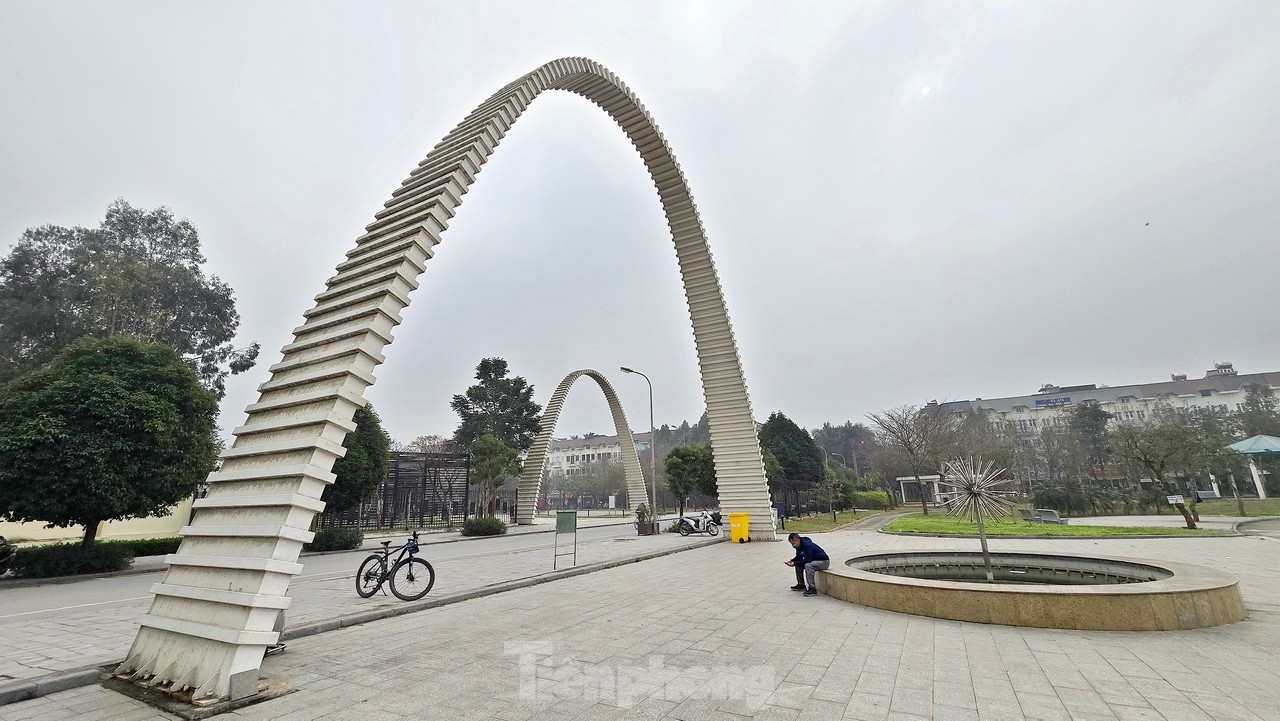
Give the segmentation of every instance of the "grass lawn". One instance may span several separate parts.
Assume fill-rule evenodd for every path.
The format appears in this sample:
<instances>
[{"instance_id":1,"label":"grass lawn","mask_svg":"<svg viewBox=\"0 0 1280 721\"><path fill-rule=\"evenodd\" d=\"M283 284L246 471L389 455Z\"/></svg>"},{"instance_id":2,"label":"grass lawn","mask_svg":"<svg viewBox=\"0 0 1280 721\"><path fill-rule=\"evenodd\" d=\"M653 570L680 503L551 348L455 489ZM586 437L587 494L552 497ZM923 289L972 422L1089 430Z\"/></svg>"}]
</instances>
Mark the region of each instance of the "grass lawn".
<instances>
[{"instance_id":1,"label":"grass lawn","mask_svg":"<svg viewBox=\"0 0 1280 721\"><path fill-rule=\"evenodd\" d=\"M864 511L855 512L851 511L838 512L835 522L829 513L797 518L785 518L785 532L810 533L828 531L834 528L860 519L879 514L885 511Z\"/></svg>"},{"instance_id":2,"label":"grass lawn","mask_svg":"<svg viewBox=\"0 0 1280 721\"><path fill-rule=\"evenodd\" d=\"M1226 531L1210 530L1190 530L1183 528L1155 527L1126 527L1042 524L1020 520L1007 519L999 522L989 522L985 523L987 536L1004 536L1017 535L1054 537L1061 536L1133 536L1137 535L1200 536L1215 536L1228 535ZM897 518L884 527L883 531L907 533L931 533L977 535L977 524L973 521L938 513L925 517L919 514L911 514Z\"/></svg>"},{"instance_id":3,"label":"grass lawn","mask_svg":"<svg viewBox=\"0 0 1280 721\"><path fill-rule=\"evenodd\" d=\"M1209 501L1201 502L1197 505L1197 511L1202 515L1239 516L1239 509L1235 499L1231 497ZM1243 500L1246 514L1250 516L1280 516L1280 499L1275 498L1261 499L1252 498ZM1176 509L1169 507L1169 511L1176 514Z\"/></svg>"}]
</instances>

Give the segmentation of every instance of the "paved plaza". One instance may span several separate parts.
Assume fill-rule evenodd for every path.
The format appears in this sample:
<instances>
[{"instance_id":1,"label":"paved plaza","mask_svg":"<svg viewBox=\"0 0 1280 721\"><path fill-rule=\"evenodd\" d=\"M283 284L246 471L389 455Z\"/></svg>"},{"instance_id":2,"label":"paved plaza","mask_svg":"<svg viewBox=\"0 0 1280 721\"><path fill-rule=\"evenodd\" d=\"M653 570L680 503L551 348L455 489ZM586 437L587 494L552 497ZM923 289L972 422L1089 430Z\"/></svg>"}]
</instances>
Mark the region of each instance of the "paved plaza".
<instances>
[{"instance_id":1,"label":"paved plaza","mask_svg":"<svg viewBox=\"0 0 1280 721\"><path fill-rule=\"evenodd\" d=\"M0 691L10 684L44 677L51 673L123 660L138 630L139 619L150 604L149 588L161 579L162 557L140 559L140 565L157 573L11 589L0 586ZM424 557L432 562L438 577L428 601L551 572L555 534L544 532L554 525L551 519L539 518L536 526L513 527L506 537L449 543L460 538L457 533L423 535ZM364 600L354 594L354 572L365 554L355 552L304 556L305 570L289 587L293 602L287 614L287 629L291 630L348 615L404 605L386 592ZM580 544L577 561L579 566L625 559L695 543L706 538L666 535L637 538L624 520L579 518L583 537L615 532L624 540L612 539ZM129 589L106 601L95 593L95 588L112 584ZM373 536L365 541L366 550L378 547ZM398 545L406 534L390 536ZM532 533L526 540L510 538ZM59 608L55 613L35 609ZM560 567L572 559L562 557Z\"/></svg>"},{"instance_id":2,"label":"paved plaza","mask_svg":"<svg viewBox=\"0 0 1280 721\"><path fill-rule=\"evenodd\" d=\"M896 614L788 591L795 576L781 563L791 552L784 543L719 544L630 565L296 640L283 655L265 659L263 674L298 686L297 693L240 710L224 719L483 719L497 721L651 719L718 721L817 719L1121 719L1234 719L1242 721L1280 720L1280 569L1275 562L1280 546L1275 538L1254 536L1125 540L992 540L993 550L1061 551L1186 562L1220 568L1238 576L1251 617L1244 622L1214 629L1156 633L1082 632L970 624ZM137 721L169 717L100 687L86 687L0 708L0 721L77 718ZM838 560L867 550L976 548L974 540L891 536L860 529L813 535Z\"/></svg>"}]
</instances>

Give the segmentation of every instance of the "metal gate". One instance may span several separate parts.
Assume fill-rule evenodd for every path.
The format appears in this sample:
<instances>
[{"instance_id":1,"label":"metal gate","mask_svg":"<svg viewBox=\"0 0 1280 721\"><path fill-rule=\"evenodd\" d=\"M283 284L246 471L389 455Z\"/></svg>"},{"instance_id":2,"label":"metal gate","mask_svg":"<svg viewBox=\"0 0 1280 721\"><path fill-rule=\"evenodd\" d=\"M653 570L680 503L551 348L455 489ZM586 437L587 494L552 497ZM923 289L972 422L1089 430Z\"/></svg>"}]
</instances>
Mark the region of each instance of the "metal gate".
<instances>
[{"instance_id":1,"label":"metal gate","mask_svg":"<svg viewBox=\"0 0 1280 721\"><path fill-rule=\"evenodd\" d=\"M402 529L435 527L446 528L461 525L468 515L469 491L469 453L393 453L389 457L387 479L376 493L358 508L336 514L324 513L319 516L318 528Z\"/></svg>"}]
</instances>

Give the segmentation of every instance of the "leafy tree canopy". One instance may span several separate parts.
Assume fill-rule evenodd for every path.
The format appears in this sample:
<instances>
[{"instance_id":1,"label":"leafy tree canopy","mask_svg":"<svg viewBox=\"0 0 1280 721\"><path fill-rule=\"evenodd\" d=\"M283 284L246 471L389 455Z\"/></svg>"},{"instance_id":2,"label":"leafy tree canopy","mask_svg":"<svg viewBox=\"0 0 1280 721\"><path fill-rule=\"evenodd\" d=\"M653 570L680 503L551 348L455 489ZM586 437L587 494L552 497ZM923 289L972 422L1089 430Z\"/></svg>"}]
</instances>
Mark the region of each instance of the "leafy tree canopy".
<instances>
[{"instance_id":1,"label":"leafy tree canopy","mask_svg":"<svg viewBox=\"0 0 1280 721\"><path fill-rule=\"evenodd\" d=\"M821 428L812 430L811 434L816 443L830 453L842 456L846 465L856 468L866 468L869 460L869 456L874 444L874 432L864 424L847 421L842 425L834 425L829 422L824 422Z\"/></svg>"},{"instance_id":2,"label":"leafy tree canopy","mask_svg":"<svg viewBox=\"0 0 1280 721\"><path fill-rule=\"evenodd\" d=\"M1067 413L1067 428L1074 438L1085 458L1092 468L1100 468L1107 460L1112 453L1107 432L1107 424L1114 416L1100 407L1097 403L1086 402L1073 406Z\"/></svg>"},{"instance_id":3,"label":"leafy tree canopy","mask_svg":"<svg viewBox=\"0 0 1280 721\"><path fill-rule=\"evenodd\" d=\"M766 477L770 490L775 492L782 489L785 480L782 467L772 452L767 448L762 448L762 459Z\"/></svg>"},{"instance_id":4,"label":"leafy tree canopy","mask_svg":"<svg viewBox=\"0 0 1280 721\"><path fill-rule=\"evenodd\" d=\"M325 488L322 498L327 504L326 510L338 512L349 510L371 497L386 480L389 458L390 437L382 427L380 418L371 405L357 409L352 417L357 427L345 437L343 445L347 450L345 455L334 462L333 471L337 477L335 483Z\"/></svg>"},{"instance_id":5,"label":"leafy tree canopy","mask_svg":"<svg viewBox=\"0 0 1280 721\"><path fill-rule=\"evenodd\" d=\"M533 387L522 377L508 377L508 364L503 358L485 358L478 364L475 378L480 382L466 389L465 394L453 396L451 406L461 419L461 423L455 433L454 441L467 447L486 434L490 434L515 449L527 451L539 429L541 406L533 401Z\"/></svg>"},{"instance_id":6,"label":"leafy tree canopy","mask_svg":"<svg viewBox=\"0 0 1280 721\"><path fill-rule=\"evenodd\" d=\"M470 444L471 461L470 468L470 482L478 486L481 492L481 500L485 508L490 507L495 490L503 485L507 477L520 474L519 452L508 445L501 439L491 434L485 434Z\"/></svg>"},{"instance_id":7,"label":"leafy tree canopy","mask_svg":"<svg viewBox=\"0 0 1280 721\"><path fill-rule=\"evenodd\" d=\"M762 447L770 451L782 469L785 482L793 486L815 486L821 482L825 476L823 468L823 456L821 450L808 433L780 412L772 413L759 431L759 439Z\"/></svg>"},{"instance_id":8,"label":"leafy tree canopy","mask_svg":"<svg viewBox=\"0 0 1280 721\"><path fill-rule=\"evenodd\" d=\"M717 487L712 452L709 445L688 445L674 448L665 456L664 465L668 488L678 499L682 508L685 501L694 491L707 495L717 495Z\"/></svg>"},{"instance_id":9,"label":"leafy tree canopy","mask_svg":"<svg viewBox=\"0 0 1280 721\"><path fill-rule=\"evenodd\" d=\"M240 373L254 366L259 345L237 350L231 344L240 321L231 288L216 276L205 276L197 229L186 220L177 221L167 207L145 212L119 199L110 205L99 228L44 226L27 230L0 264L0 377L11 378L48 360L78 337L121 335L174 348L198 373L203 384L221 398L228 373Z\"/></svg>"},{"instance_id":10,"label":"leafy tree canopy","mask_svg":"<svg viewBox=\"0 0 1280 721\"><path fill-rule=\"evenodd\" d=\"M1246 393L1241 412L1238 414L1243 435L1248 438L1257 435L1267 435L1280 437L1280 406L1272 389L1266 385L1250 384L1245 389Z\"/></svg>"},{"instance_id":11,"label":"leafy tree canopy","mask_svg":"<svg viewBox=\"0 0 1280 721\"><path fill-rule=\"evenodd\" d=\"M0 401L0 517L19 522L42 521L56 527L85 526L84 546L91 545L99 521L168 515L170 507L192 494L214 466L218 446L215 437L216 398L200 382L194 371L171 348L121 337L102 339L85 338L75 342L40 369L11 382Z\"/></svg>"}]
</instances>

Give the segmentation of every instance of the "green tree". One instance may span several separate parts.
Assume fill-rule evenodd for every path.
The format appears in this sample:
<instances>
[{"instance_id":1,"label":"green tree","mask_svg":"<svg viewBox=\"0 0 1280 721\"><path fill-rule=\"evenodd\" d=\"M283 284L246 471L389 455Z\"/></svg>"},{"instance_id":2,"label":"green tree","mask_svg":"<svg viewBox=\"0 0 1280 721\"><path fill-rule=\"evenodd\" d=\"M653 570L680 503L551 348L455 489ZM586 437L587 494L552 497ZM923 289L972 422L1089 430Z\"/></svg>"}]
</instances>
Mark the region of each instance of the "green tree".
<instances>
[{"instance_id":1,"label":"green tree","mask_svg":"<svg viewBox=\"0 0 1280 721\"><path fill-rule=\"evenodd\" d=\"M1123 460L1143 468L1168 495L1181 495L1174 481L1178 470L1186 466L1188 449L1194 442L1186 409L1174 409L1167 406L1157 406L1148 418L1138 423L1119 423L1111 428L1111 445ZM1196 529L1194 518L1183 502L1175 506L1183 516L1188 529Z\"/></svg>"},{"instance_id":2,"label":"green tree","mask_svg":"<svg viewBox=\"0 0 1280 721\"><path fill-rule=\"evenodd\" d=\"M1242 404L1242 410L1237 414L1242 433L1246 438L1258 435L1267 435L1280 437L1280 406L1272 389L1268 386L1252 383L1246 386L1245 399Z\"/></svg>"},{"instance_id":3,"label":"green tree","mask_svg":"<svg viewBox=\"0 0 1280 721\"><path fill-rule=\"evenodd\" d=\"M461 423L455 433L454 441L465 447L470 447L472 443L487 434L493 435L509 446L519 450L527 450L539 430L541 406L533 401L533 387L522 377L508 377L508 364L503 358L485 358L478 364L475 378L480 382L466 389L465 394L453 396L451 406L461 419Z\"/></svg>"},{"instance_id":4,"label":"green tree","mask_svg":"<svg viewBox=\"0 0 1280 721\"><path fill-rule=\"evenodd\" d=\"M665 456L664 467L668 488L679 501L679 514L683 515L686 499L695 491L708 495L716 495L717 491L712 452L709 445L688 445L675 447Z\"/></svg>"},{"instance_id":5,"label":"green tree","mask_svg":"<svg viewBox=\"0 0 1280 721\"><path fill-rule=\"evenodd\" d=\"M785 479L783 470L775 455L768 448L762 448L762 460L768 486L772 492L781 493Z\"/></svg>"},{"instance_id":6,"label":"green tree","mask_svg":"<svg viewBox=\"0 0 1280 721\"><path fill-rule=\"evenodd\" d=\"M372 496L387 479L389 457L390 437L382 427L380 418L372 406L368 405L357 409L352 417L357 427L345 437L343 445L347 450L345 455L334 462L333 471L337 477L333 484L325 488L322 499L326 504L326 511L341 512L354 508Z\"/></svg>"},{"instance_id":7,"label":"green tree","mask_svg":"<svg viewBox=\"0 0 1280 721\"><path fill-rule=\"evenodd\" d=\"M485 434L470 444L471 461L470 468L470 479L472 484L477 486L480 495L478 509L483 505L484 511L487 515L493 515L492 507L496 494L496 490L504 484L507 478L520 473L519 452L508 445L501 439L491 434Z\"/></svg>"},{"instance_id":8,"label":"green tree","mask_svg":"<svg viewBox=\"0 0 1280 721\"><path fill-rule=\"evenodd\" d=\"M1105 474L1105 466L1111 454L1110 441L1107 431L1108 423L1114 416L1100 407L1096 402L1085 402L1074 406L1066 413L1068 430L1079 454L1089 466L1090 474L1099 479Z\"/></svg>"},{"instance_id":9,"label":"green tree","mask_svg":"<svg viewBox=\"0 0 1280 721\"><path fill-rule=\"evenodd\" d=\"M17 522L43 521L54 527L84 526L83 547L91 546L100 521L169 515L171 506L191 495L213 468L218 446L215 436L217 400L172 348L121 337L81 340L72 343L45 366L10 383L0 401L0 517Z\"/></svg>"},{"instance_id":10,"label":"green tree","mask_svg":"<svg viewBox=\"0 0 1280 721\"><path fill-rule=\"evenodd\" d=\"M252 368L259 350L257 343L240 350L231 345L240 321L231 288L216 276L205 276L197 228L185 220L176 220L167 207L145 212L119 199L109 206L99 228L44 226L27 230L0 264L0 378L12 378L50 359L71 341L84 336L124 336L172 347L197 371L204 385L221 398L225 391L225 376Z\"/></svg>"},{"instance_id":11,"label":"green tree","mask_svg":"<svg viewBox=\"0 0 1280 721\"><path fill-rule=\"evenodd\" d=\"M800 489L817 487L825 476L823 468L823 456L821 450L808 433L780 412L774 412L761 427L758 435L761 446L771 452L782 470L782 479L781 487L785 498L787 493L796 494Z\"/></svg>"},{"instance_id":12,"label":"green tree","mask_svg":"<svg viewBox=\"0 0 1280 721\"><path fill-rule=\"evenodd\" d=\"M845 463L853 468L856 473L869 468L869 456L874 444L874 432L864 424L847 421L844 424L837 426L825 421L821 428L812 430L811 434L816 443L831 454L838 454L844 459Z\"/></svg>"}]
</instances>

